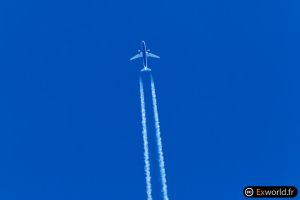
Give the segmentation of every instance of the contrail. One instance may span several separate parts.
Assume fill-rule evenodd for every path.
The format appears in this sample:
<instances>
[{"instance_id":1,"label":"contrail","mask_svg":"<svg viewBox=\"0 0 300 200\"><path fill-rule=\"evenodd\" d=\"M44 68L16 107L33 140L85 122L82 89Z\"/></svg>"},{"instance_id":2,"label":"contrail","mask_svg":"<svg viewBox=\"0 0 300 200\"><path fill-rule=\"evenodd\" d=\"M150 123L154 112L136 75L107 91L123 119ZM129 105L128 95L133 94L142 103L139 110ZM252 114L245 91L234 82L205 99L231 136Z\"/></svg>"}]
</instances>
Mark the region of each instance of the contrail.
<instances>
[{"instance_id":1,"label":"contrail","mask_svg":"<svg viewBox=\"0 0 300 200\"><path fill-rule=\"evenodd\" d=\"M149 154L148 139L147 135L146 116L145 101L144 96L144 92L142 79L140 76L139 86L140 84L140 94L141 106L142 124L142 129L144 148L144 158L145 168L144 166L145 173L147 198L148 200L152 200L152 191L151 180L150 167Z\"/></svg>"},{"instance_id":2,"label":"contrail","mask_svg":"<svg viewBox=\"0 0 300 200\"><path fill-rule=\"evenodd\" d=\"M163 152L161 135L159 121L157 103L155 87L152 75L150 75L151 77L151 89L153 106L154 116L156 132L156 136L158 149L159 161L160 172L162 184L162 189L164 200L168 200L169 199L168 197L167 186L166 173L164 159Z\"/></svg>"}]
</instances>

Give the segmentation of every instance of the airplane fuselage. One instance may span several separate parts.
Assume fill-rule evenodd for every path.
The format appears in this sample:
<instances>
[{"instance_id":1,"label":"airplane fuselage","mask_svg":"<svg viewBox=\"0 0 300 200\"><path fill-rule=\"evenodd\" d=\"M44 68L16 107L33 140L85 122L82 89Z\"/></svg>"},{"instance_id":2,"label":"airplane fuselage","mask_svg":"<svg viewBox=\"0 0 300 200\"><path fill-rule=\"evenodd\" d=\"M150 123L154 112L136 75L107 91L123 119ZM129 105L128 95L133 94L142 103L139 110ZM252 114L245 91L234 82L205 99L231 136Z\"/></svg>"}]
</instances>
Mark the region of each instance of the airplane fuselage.
<instances>
[{"instance_id":1,"label":"airplane fuselage","mask_svg":"<svg viewBox=\"0 0 300 200\"><path fill-rule=\"evenodd\" d=\"M144 69L145 68L147 68L147 52L146 45L144 41L142 41L141 44L141 49L143 60Z\"/></svg>"}]
</instances>

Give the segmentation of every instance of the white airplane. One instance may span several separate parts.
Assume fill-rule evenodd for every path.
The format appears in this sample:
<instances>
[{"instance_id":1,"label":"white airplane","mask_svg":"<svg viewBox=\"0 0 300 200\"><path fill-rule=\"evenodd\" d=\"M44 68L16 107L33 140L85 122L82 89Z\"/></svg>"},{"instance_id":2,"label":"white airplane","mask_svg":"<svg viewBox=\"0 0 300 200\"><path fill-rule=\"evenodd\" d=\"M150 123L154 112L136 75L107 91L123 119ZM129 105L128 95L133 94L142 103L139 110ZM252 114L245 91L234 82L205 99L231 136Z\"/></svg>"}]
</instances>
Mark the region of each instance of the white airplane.
<instances>
[{"instance_id":1,"label":"white airplane","mask_svg":"<svg viewBox=\"0 0 300 200\"><path fill-rule=\"evenodd\" d=\"M161 58L160 57L152 53L151 54L149 49L147 50L145 41L142 41L141 44L141 50L138 50L138 54L132 57L130 60L133 60L139 58L143 58L143 64L144 68L140 71L152 71L150 70L152 69L148 68L147 63L147 57L157 58Z\"/></svg>"}]
</instances>

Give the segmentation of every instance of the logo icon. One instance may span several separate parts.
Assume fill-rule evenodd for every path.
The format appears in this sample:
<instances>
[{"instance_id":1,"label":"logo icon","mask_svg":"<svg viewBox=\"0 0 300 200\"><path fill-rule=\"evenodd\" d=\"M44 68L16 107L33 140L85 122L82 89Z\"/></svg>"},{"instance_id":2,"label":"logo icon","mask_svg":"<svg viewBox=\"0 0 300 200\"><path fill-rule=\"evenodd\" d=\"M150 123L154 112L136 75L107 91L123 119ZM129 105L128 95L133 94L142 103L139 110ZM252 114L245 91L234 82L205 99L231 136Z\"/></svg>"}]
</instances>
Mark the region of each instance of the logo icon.
<instances>
[{"instance_id":1,"label":"logo icon","mask_svg":"<svg viewBox=\"0 0 300 200\"><path fill-rule=\"evenodd\" d=\"M254 193L254 190L252 188L248 187L249 188L245 188L244 191L245 196L250 197L252 197Z\"/></svg>"}]
</instances>

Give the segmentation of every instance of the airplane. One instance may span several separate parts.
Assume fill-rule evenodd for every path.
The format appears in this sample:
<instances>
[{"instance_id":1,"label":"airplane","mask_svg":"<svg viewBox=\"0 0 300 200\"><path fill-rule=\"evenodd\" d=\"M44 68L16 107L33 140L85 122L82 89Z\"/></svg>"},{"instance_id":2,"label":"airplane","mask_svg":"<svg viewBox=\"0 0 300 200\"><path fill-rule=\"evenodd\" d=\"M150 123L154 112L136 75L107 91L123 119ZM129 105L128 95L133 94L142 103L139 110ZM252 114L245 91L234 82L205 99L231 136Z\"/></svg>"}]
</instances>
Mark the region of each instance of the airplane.
<instances>
[{"instance_id":1,"label":"airplane","mask_svg":"<svg viewBox=\"0 0 300 200\"><path fill-rule=\"evenodd\" d=\"M143 58L143 66L144 68L140 71L152 71L150 70L152 69L148 68L147 63L147 59L148 57L157 58L159 59L160 57L152 53L151 54L149 49L147 50L145 41L142 41L141 44L141 50L138 50L138 54L137 54L130 59L130 61L138 58Z\"/></svg>"}]
</instances>

